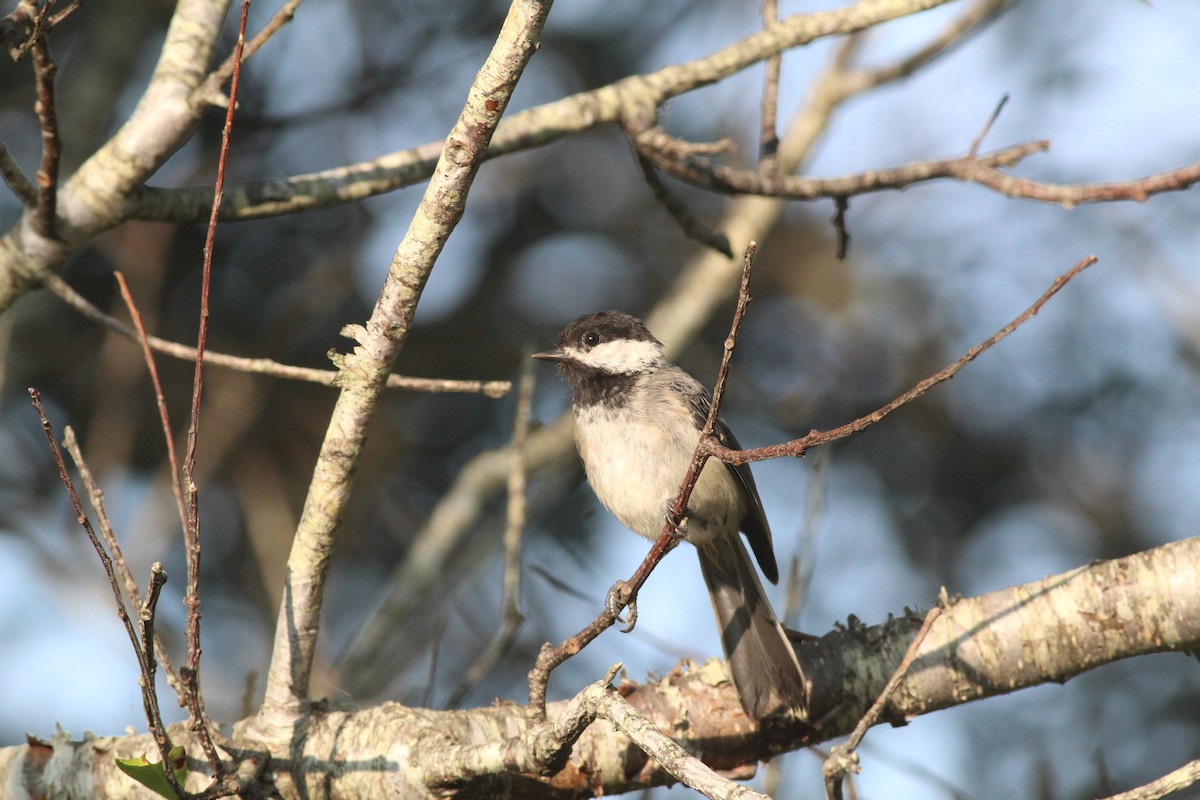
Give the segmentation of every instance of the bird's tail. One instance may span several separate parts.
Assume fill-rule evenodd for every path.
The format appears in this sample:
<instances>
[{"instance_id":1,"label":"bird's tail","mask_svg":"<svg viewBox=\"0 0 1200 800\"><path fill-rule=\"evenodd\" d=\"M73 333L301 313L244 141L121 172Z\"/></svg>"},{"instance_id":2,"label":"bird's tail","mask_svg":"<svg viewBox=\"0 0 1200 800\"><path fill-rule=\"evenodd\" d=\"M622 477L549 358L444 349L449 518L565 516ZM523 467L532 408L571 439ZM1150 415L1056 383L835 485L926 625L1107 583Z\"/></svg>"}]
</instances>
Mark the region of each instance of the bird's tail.
<instances>
[{"instance_id":1,"label":"bird's tail","mask_svg":"<svg viewBox=\"0 0 1200 800\"><path fill-rule=\"evenodd\" d=\"M795 654L767 598L740 536L734 535L697 547L701 568L717 619L724 651L744 709L748 715L757 720L781 714L804 713L807 705L806 681Z\"/></svg>"}]
</instances>

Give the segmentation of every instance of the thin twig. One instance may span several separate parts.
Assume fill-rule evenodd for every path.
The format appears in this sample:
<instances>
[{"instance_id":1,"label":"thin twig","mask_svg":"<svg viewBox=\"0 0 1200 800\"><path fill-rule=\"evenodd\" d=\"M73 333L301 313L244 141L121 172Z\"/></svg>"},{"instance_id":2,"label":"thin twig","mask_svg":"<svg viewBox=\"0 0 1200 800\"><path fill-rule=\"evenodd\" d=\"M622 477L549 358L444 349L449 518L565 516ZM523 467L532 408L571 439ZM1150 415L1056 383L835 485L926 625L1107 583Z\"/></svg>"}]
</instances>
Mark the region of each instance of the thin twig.
<instances>
[{"instance_id":1,"label":"thin twig","mask_svg":"<svg viewBox=\"0 0 1200 800\"><path fill-rule=\"evenodd\" d=\"M150 730L156 742L167 779L180 798L188 796L178 783L173 770L169 769L171 743L160 713L148 654L142 648L140 640L128 613L113 567L112 561L96 533L81 504L56 441L51 424L46 414L39 391L29 387L28 393L40 420L61 480L67 491L79 523L84 529L103 566L116 603L118 616L122 621L135 653L141 678L140 685L144 710Z\"/></svg>"},{"instance_id":2,"label":"thin twig","mask_svg":"<svg viewBox=\"0 0 1200 800\"><path fill-rule=\"evenodd\" d=\"M83 0L74 0L65 8L57 12L49 18L46 27L51 30L61 23L76 10L81 6ZM54 3L52 2L47 2L47 9Z\"/></svg>"},{"instance_id":3,"label":"thin twig","mask_svg":"<svg viewBox=\"0 0 1200 800\"><path fill-rule=\"evenodd\" d=\"M818 450L810 464L809 479L803 520L791 558L785 595L783 619L786 624L795 624L803 606L812 577L817 535L823 517L832 448Z\"/></svg>"},{"instance_id":4,"label":"thin twig","mask_svg":"<svg viewBox=\"0 0 1200 800\"><path fill-rule=\"evenodd\" d=\"M96 516L101 535L125 586L125 590L132 604L142 606L141 592L123 553L107 512L103 491L96 481L79 447L73 428L68 426L64 429L63 444L70 455L83 482ZM181 707L186 707L185 693L179 678L160 639L155 636L153 651L157 660L162 666L167 682L176 693Z\"/></svg>"},{"instance_id":5,"label":"thin twig","mask_svg":"<svg viewBox=\"0 0 1200 800\"><path fill-rule=\"evenodd\" d=\"M763 92L761 102L761 124L759 162L758 167L759 171L765 174L776 172L776 162L775 158L779 143L777 127L778 100L782 58L779 53L766 59ZM778 0L763 0L761 13L764 28L768 28L778 22Z\"/></svg>"},{"instance_id":6,"label":"thin twig","mask_svg":"<svg viewBox=\"0 0 1200 800\"><path fill-rule=\"evenodd\" d=\"M848 209L849 201L847 197L839 196L834 199L835 205L835 212L832 219L837 237L835 252L836 257L840 260L846 259L851 238L846 223L846 216Z\"/></svg>"},{"instance_id":7,"label":"thin twig","mask_svg":"<svg viewBox=\"0 0 1200 800\"><path fill-rule=\"evenodd\" d=\"M1009 95L1006 92L999 101L986 122L972 142L967 154L968 158L974 158L987 135L991 130L1009 99Z\"/></svg>"},{"instance_id":8,"label":"thin twig","mask_svg":"<svg viewBox=\"0 0 1200 800\"><path fill-rule=\"evenodd\" d=\"M756 244L752 241L744 252L741 284L730 333L725 342L723 358L714 389L706 424L662 531L648 553L628 581L620 581L610 590L604 611L580 631L557 646L543 645L529 676L530 689L528 711L535 724L546 720L545 704L549 678L554 669L579 652L598 636L618 621L620 610L631 606L630 630L636 617L632 609L638 592L658 564L681 541L677 527L709 455L707 441L717 439L713 432L718 416L733 350L750 297L748 289Z\"/></svg>"},{"instance_id":9,"label":"thin twig","mask_svg":"<svg viewBox=\"0 0 1200 800\"><path fill-rule=\"evenodd\" d=\"M857 749L866 733L875 723L916 657L918 652L934 622L941 616L942 606L935 606L929 611L902 659L882 691L858 723L846 741L831 748L829 758L823 763L827 800L842 800L842 781L849 772L859 772Z\"/></svg>"},{"instance_id":10,"label":"thin twig","mask_svg":"<svg viewBox=\"0 0 1200 800\"><path fill-rule=\"evenodd\" d=\"M695 755L688 752L626 700L610 687L596 706L596 716L608 721L669 773L685 785L713 800L736 798L740 800L771 800L767 796L723 776L705 764Z\"/></svg>"},{"instance_id":11,"label":"thin twig","mask_svg":"<svg viewBox=\"0 0 1200 800\"><path fill-rule=\"evenodd\" d=\"M875 411L844 425L823 432L814 430L807 435L795 440L765 447L740 450L733 450L717 444L709 444L710 455L731 464L740 464L784 456L801 457L814 446L826 444L859 432L875 424L892 412L924 394L937 385L950 379L982 353L1000 341L1038 313L1051 298L1078 274L1098 260L1095 256L1088 256L1055 280L1049 288L1026 310L983 342L972 348L960 358L940 371L921 381L912 388Z\"/></svg>"},{"instance_id":12,"label":"thin twig","mask_svg":"<svg viewBox=\"0 0 1200 800\"><path fill-rule=\"evenodd\" d=\"M152 351L145 331L141 314L134 301L124 277L120 271L116 271L114 275L118 283L119 289L135 327L137 338L142 347L144 359L151 379L168 457L171 474L171 483L175 497L181 525L184 531L188 525L188 517L185 503L179 462L175 446L174 436L164 395Z\"/></svg>"},{"instance_id":13,"label":"thin twig","mask_svg":"<svg viewBox=\"0 0 1200 800\"><path fill-rule=\"evenodd\" d=\"M246 62L284 26L293 20L296 10L304 0L287 0L266 23L245 45L240 54L236 50L193 91L191 98L193 103L200 102L215 106L221 98L221 87L233 76L237 64Z\"/></svg>"},{"instance_id":14,"label":"thin twig","mask_svg":"<svg viewBox=\"0 0 1200 800\"><path fill-rule=\"evenodd\" d=\"M156 652L160 650L160 645L155 634L156 609L162 588L167 581L167 575L161 563L156 561L152 565L144 603L132 597L134 603L140 607L138 611L142 650L145 655L147 679L151 691L155 691L155 675L157 667ZM164 664L164 669L168 669L168 665Z\"/></svg>"},{"instance_id":15,"label":"thin twig","mask_svg":"<svg viewBox=\"0 0 1200 800\"><path fill-rule=\"evenodd\" d=\"M338 371L299 367L285 364L266 358L247 358L205 350L205 364L284 379L306 381L328 386L337 386ZM446 392L479 393L492 398L504 397L511 389L511 381L474 381L411 377L392 374L388 377L387 388L439 393ZM84 316L111 331L134 341L141 341L138 332L109 315L88 301L59 276L52 272L42 276L43 284L54 294ZM153 350L178 359L195 362L196 348L149 335L144 338Z\"/></svg>"},{"instance_id":16,"label":"thin twig","mask_svg":"<svg viewBox=\"0 0 1200 800\"><path fill-rule=\"evenodd\" d=\"M36 187L24 174L16 163L5 145L0 142L0 174L9 188L18 198L26 208L35 208L38 200L38 192Z\"/></svg>"},{"instance_id":17,"label":"thin twig","mask_svg":"<svg viewBox=\"0 0 1200 800\"><path fill-rule=\"evenodd\" d=\"M729 257L733 255L729 241L725 235L709 229L675 196L667 188L658 175L652 163L639 152L634 151L644 180L651 190L655 198L675 220L685 235Z\"/></svg>"},{"instance_id":18,"label":"thin twig","mask_svg":"<svg viewBox=\"0 0 1200 800\"><path fill-rule=\"evenodd\" d=\"M456 708L480 679L509 651L524 620L519 606L521 578L521 546L526 517L526 443L528 436L534 383L532 358L525 358L522 363L510 454L510 467L508 481L508 500L504 538L505 556L501 603L501 627L487 649L469 669L460 684L447 702L447 707Z\"/></svg>"},{"instance_id":19,"label":"thin twig","mask_svg":"<svg viewBox=\"0 0 1200 800\"><path fill-rule=\"evenodd\" d=\"M35 112L40 124L42 140L42 155L41 164L36 174L38 196L34 219L35 228L41 236L51 239L56 238L57 196L59 166L61 158L61 143L56 110L54 80L58 69L51 54L46 31L36 31L31 41L36 89ZM47 3L42 12L47 11L52 3Z\"/></svg>"},{"instance_id":20,"label":"thin twig","mask_svg":"<svg viewBox=\"0 0 1200 800\"><path fill-rule=\"evenodd\" d=\"M180 672L188 690L190 726L197 733L213 773L214 782L223 781L225 769L209 732L201 694L199 671L201 650L200 639L199 579L200 571L200 525L198 505L198 488L195 482L195 464L203 381L204 353L207 341L212 260L218 216L223 189L240 74L240 67L250 0L242 0L241 14L230 89L230 101L223 126L212 207L204 246L199 318L191 408L186 448L182 466L183 493L186 510L186 522L184 533L187 574L185 601L187 616L185 631L186 649L185 667Z\"/></svg>"}]
</instances>

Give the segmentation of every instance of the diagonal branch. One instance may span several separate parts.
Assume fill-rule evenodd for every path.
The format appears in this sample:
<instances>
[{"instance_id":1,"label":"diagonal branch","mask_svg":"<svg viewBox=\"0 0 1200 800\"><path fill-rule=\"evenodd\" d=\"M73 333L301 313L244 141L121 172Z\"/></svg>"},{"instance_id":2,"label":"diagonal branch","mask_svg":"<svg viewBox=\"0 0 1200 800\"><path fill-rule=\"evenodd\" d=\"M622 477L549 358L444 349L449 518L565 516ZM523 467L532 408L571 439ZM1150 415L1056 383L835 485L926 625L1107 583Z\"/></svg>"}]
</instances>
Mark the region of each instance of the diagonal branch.
<instances>
[{"instance_id":1,"label":"diagonal branch","mask_svg":"<svg viewBox=\"0 0 1200 800\"><path fill-rule=\"evenodd\" d=\"M250 59L277 33L287 24L291 22L303 0L287 0L254 36L246 42L242 51L230 54L192 93L192 101L196 106L201 108L206 105L228 105L230 99L222 97L221 88L225 82L231 79L238 65Z\"/></svg>"},{"instance_id":2,"label":"diagonal branch","mask_svg":"<svg viewBox=\"0 0 1200 800\"><path fill-rule=\"evenodd\" d=\"M287 563L287 573L263 707L256 721L264 727L290 729L307 700L327 570L338 527L348 499L353 473L366 439L367 429L386 378L408 335L417 303L438 255L464 212L467 195L496 127L526 64L536 50L551 0L514 0L495 44L470 89L462 113L447 138L437 168L408 229L393 258L391 268L367 325L349 329L359 343L353 352L339 359L341 393L332 414Z\"/></svg>"},{"instance_id":3,"label":"diagonal branch","mask_svg":"<svg viewBox=\"0 0 1200 800\"><path fill-rule=\"evenodd\" d=\"M43 145L41 164L36 174L38 196L34 218L34 224L40 235L49 239L57 238L57 201L59 170L62 151L55 98L55 79L58 69L50 51L47 31L35 32L31 42L37 97L35 109L40 124Z\"/></svg>"},{"instance_id":4,"label":"diagonal branch","mask_svg":"<svg viewBox=\"0 0 1200 800\"><path fill-rule=\"evenodd\" d=\"M1032 305L986 340L972 348L960 358L937 373L924 379L909 390L873 412L844 425L822 432L814 430L805 436L788 442L759 448L735 450L710 442L708 449L710 455L728 463L740 464L784 456L802 457L812 447L833 442L859 432L875 424L892 412L921 396L937 385L949 380L982 353L1006 337L1038 313L1047 302L1072 279L1097 261L1096 256L1088 256L1054 281L1051 285Z\"/></svg>"}]
</instances>

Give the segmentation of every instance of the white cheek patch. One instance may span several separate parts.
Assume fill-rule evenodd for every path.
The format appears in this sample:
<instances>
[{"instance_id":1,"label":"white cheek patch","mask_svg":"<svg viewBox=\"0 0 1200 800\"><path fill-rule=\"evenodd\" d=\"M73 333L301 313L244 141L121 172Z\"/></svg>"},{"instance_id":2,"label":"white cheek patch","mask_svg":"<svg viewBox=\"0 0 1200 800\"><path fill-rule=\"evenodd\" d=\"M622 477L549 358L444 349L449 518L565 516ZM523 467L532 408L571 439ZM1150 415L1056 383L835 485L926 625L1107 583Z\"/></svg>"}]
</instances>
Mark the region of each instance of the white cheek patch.
<instances>
[{"instance_id":1,"label":"white cheek patch","mask_svg":"<svg viewBox=\"0 0 1200 800\"><path fill-rule=\"evenodd\" d=\"M580 356L580 361L601 370L614 373L635 373L663 363L664 357L660 346L656 342L624 339L601 343L587 353Z\"/></svg>"}]
</instances>

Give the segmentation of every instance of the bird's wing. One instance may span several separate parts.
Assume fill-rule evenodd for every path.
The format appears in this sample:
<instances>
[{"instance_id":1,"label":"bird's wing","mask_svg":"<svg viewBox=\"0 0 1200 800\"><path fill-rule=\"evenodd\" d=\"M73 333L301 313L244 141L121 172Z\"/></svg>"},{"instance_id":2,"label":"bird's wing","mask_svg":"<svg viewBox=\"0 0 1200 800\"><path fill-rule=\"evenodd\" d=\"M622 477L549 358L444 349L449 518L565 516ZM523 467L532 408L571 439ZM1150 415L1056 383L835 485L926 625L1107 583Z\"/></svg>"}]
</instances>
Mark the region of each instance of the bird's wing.
<instances>
[{"instance_id":1,"label":"bird's wing","mask_svg":"<svg viewBox=\"0 0 1200 800\"><path fill-rule=\"evenodd\" d=\"M778 566L773 551L772 536L762 503L749 464L736 465L725 463L724 465L734 477L746 504L747 511L739 526L747 540L765 577L772 583L778 583ZM702 429L706 423L711 404L710 398L704 387L697 382L695 386L679 387L689 389L681 393L688 398L690 410L697 429ZM731 449L742 449L736 437L724 421L718 418L714 432L722 445Z\"/></svg>"}]
</instances>

